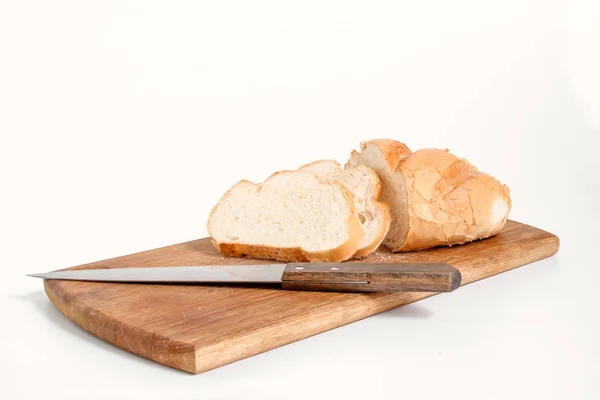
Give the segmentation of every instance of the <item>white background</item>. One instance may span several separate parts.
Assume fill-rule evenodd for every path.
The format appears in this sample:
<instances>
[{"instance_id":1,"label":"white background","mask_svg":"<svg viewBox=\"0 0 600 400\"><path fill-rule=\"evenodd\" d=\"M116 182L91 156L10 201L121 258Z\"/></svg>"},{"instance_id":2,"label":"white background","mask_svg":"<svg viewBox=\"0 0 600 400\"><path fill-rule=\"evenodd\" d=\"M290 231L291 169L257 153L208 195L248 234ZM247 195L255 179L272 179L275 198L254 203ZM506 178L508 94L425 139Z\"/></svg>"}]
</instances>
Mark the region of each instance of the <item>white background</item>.
<instances>
[{"instance_id":1,"label":"white background","mask_svg":"<svg viewBox=\"0 0 600 400\"><path fill-rule=\"evenodd\" d=\"M600 167L600 9L598 1L271 1L14 1L0 1L0 244L2 268L0 282L0 398L127 399L337 398L600 399L599 235ZM276 170L293 168L316 159L333 158L343 162L362 140L386 137L403 141L412 149L443 146L509 185L514 205L510 217L559 235L561 251L552 258L250 358L200 375L189 375L125 353L80 330L55 310L42 291L42 283L23 274L62 268L204 237L207 213L224 191L240 179L261 181Z\"/></svg>"}]
</instances>

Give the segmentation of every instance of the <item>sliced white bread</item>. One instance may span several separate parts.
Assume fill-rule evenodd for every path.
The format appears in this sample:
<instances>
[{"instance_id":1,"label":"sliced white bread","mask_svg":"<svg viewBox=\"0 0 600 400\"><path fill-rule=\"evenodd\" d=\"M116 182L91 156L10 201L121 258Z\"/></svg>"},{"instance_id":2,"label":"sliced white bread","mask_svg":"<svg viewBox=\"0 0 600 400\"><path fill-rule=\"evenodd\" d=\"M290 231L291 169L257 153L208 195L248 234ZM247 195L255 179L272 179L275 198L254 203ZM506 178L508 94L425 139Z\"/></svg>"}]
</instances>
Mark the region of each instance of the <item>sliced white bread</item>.
<instances>
[{"instance_id":1,"label":"sliced white bread","mask_svg":"<svg viewBox=\"0 0 600 400\"><path fill-rule=\"evenodd\" d=\"M389 230L391 221L389 207L387 203L380 202L381 188L380 181L376 173L369 168L363 165L344 170L340 164L333 160L319 160L303 166L298 170L313 173L322 180L329 182L339 182L353 193L355 213L361 225L363 232L362 240L353 258L363 258L378 248Z\"/></svg>"},{"instance_id":2,"label":"sliced white bread","mask_svg":"<svg viewBox=\"0 0 600 400\"><path fill-rule=\"evenodd\" d=\"M362 230L354 211L354 200L351 192L341 184L321 181L313 173L301 171L282 171L272 175L263 183L257 184L243 180L233 186L219 201L210 214L207 224L208 231L216 248L223 254L227 256L259 258L288 262L340 262L346 260L354 255L362 240Z\"/></svg>"},{"instance_id":3,"label":"sliced white bread","mask_svg":"<svg viewBox=\"0 0 600 400\"><path fill-rule=\"evenodd\" d=\"M506 223L511 207L511 201L508 187L489 175L479 171L467 161L453 155L446 150L434 149L422 149L413 153L402 143L388 139L370 141L361 143L361 152L353 151L347 164L348 168L364 164L377 172L382 184L382 193L381 200L390 204L392 221L390 229L383 243L393 251L406 251L427 249L432 247L466 243L478 239L490 237L500 232Z\"/></svg>"}]
</instances>

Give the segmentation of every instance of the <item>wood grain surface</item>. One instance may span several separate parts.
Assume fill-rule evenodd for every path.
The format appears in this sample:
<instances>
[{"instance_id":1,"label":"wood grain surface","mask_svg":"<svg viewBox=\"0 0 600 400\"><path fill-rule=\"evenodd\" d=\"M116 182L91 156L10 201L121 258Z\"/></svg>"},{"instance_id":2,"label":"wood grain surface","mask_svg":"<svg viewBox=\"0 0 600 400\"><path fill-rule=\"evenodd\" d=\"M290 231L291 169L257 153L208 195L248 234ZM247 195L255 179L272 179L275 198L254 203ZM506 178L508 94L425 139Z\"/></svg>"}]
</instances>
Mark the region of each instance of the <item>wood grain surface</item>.
<instances>
[{"instance_id":1,"label":"wood grain surface","mask_svg":"<svg viewBox=\"0 0 600 400\"><path fill-rule=\"evenodd\" d=\"M207 371L236 361L436 294L432 292L375 293L345 293L289 291L271 288L244 287L128 284L47 280L43 284L49 299L67 318L94 335L122 349L165 365L192 373ZM464 245L404 253L391 253L383 247L366 258L355 262L441 262L450 264L461 271L463 285L551 256L559 250L559 240L554 234L510 220L503 231L494 237ZM270 261L224 257L215 250L208 238L197 240L75 267L68 269L138 267L218 264L264 264Z\"/></svg>"},{"instance_id":2,"label":"wood grain surface","mask_svg":"<svg viewBox=\"0 0 600 400\"><path fill-rule=\"evenodd\" d=\"M418 292L422 291L431 292L450 292L459 287L461 280L461 274L459 270L445 263L372 263L358 262L346 263L291 263L287 265L282 277L282 288L288 290L304 290L348 292Z\"/></svg>"}]
</instances>

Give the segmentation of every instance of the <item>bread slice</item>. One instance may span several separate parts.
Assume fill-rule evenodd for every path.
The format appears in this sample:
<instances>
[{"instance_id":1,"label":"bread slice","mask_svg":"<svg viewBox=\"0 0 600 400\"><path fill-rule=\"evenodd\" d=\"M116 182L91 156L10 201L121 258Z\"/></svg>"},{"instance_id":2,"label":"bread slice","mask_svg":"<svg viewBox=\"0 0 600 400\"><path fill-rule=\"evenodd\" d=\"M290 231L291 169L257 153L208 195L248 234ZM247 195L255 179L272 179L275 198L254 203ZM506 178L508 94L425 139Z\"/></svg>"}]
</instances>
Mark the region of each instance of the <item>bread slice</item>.
<instances>
[{"instance_id":1,"label":"bread slice","mask_svg":"<svg viewBox=\"0 0 600 400\"><path fill-rule=\"evenodd\" d=\"M286 262L341 262L353 256L362 240L362 230L354 211L354 200L351 192L339 183L329 183L319 180L313 173L298 171L282 171L272 175L263 183L257 184L243 180L232 187L219 201L210 214L207 224L208 231L216 248L223 254L227 256L271 259Z\"/></svg>"},{"instance_id":2,"label":"bread slice","mask_svg":"<svg viewBox=\"0 0 600 400\"><path fill-rule=\"evenodd\" d=\"M392 221L390 229L383 243L394 252L418 250L439 246L461 244L495 235L501 231L507 220L511 207L511 201L508 187L489 175L479 171L467 161L451 154L448 150L432 149L423 149L413 152L402 143L389 139L361 142L361 152L353 151L346 166L367 165L379 175L382 185L381 201L390 203Z\"/></svg>"},{"instance_id":3,"label":"bread slice","mask_svg":"<svg viewBox=\"0 0 600 400\"><path fill-rule=\"evenodd\" d=\"M353 193L355 213L361 225L363 233L362 240L353 258L363 258L378 248L389 230L391 222L389 204L378 201L381 194L381 188L380 181L376 173L369 168L362 165L344 170L338 162L333 160L320 160L303 166L298 170L314 173L320 179L329 182L339 182Z\"/></svg>"}]
</instances>

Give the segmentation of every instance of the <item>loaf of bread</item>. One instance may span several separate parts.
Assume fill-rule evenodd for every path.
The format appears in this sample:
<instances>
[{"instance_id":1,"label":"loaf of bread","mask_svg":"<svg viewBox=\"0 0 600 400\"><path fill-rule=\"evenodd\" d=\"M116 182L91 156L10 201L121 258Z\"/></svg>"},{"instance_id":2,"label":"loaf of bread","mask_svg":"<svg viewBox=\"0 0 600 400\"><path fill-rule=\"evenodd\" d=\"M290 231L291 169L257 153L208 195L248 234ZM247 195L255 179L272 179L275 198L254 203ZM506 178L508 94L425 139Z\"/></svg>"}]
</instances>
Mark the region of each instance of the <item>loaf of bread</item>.
<instances>
[{"instance_id":1,"label":"loaf of bread","mask_svg":"<svg viewBox=\"0 0 600 400\"><path fill-rule=\"evenodd\" d=\"M381 181L382 189L381 201L390 204L391 226L383 244L395 252L426 249L432 247L462 244L475 240L490 237L500 232L506 223L511 206L509 189L493 177L478 170L467 161L452 154L447 150L433 149L423 149L413 152L404 144L393 140L385 139L361 142L361 152L353 151L345 167L352 168L362 165L369 167L377 173Z\"/></svg>"},{"instance_id":2,"label":"loaf of bread","mask_svg":"<svg viewBox=\"0 0 600 400\"><path fill-rule=\"evenodd\" d=\"M243 180L232 187L213 208L207 223L207 229L216 248L226 256L244 256L290 262L339 262L352 258L363 258L383 244L394 252L421 250L439 246L458 245L495 235L503 229L511 208L510 189L491 176L480 171L467 161L441 149L421 149L413 152L403 143L388 138L361 143L361 152L353 151L344 167L334 160L320 160L305 165L294 171L283 171L275 173L262 183L256 184Z\"/></svg>"},{"instance_id":3,"label":"loaf of bread","mask_svg":"<svg viewBox=\"0 0 600 400\"><path fill-rule=\"evenodd\" d=\"M343 169L337 161L331 160L320 160L303 166L298 170L313 173L321 180L327 182L338 182L345 186L353 194L355 213L363 230L361 243L352 258L363 258L378 248L387 234L391 223L389 204L378 201L381 195L381 187L379 178L373 170L363 165L352 168Z\"/></svg>"},{"instance_id":4,"label":"loaf of bread","mask_svg":"<svg viewBox=\"0 0 600 400\"><path fill-rule=\"evenodd\" d=\"M257 184L243 180L230 188L213 208L208 219L207 228L215 247L223 254L228 256L270 259L286 262L341 262L353 256L361 246L362 236L362 229L356 214L354 197L351 191L338 182L321 180L313 173L306 171L282 171L271 175L264 183Z\"/></svg>"}]
</instances>

